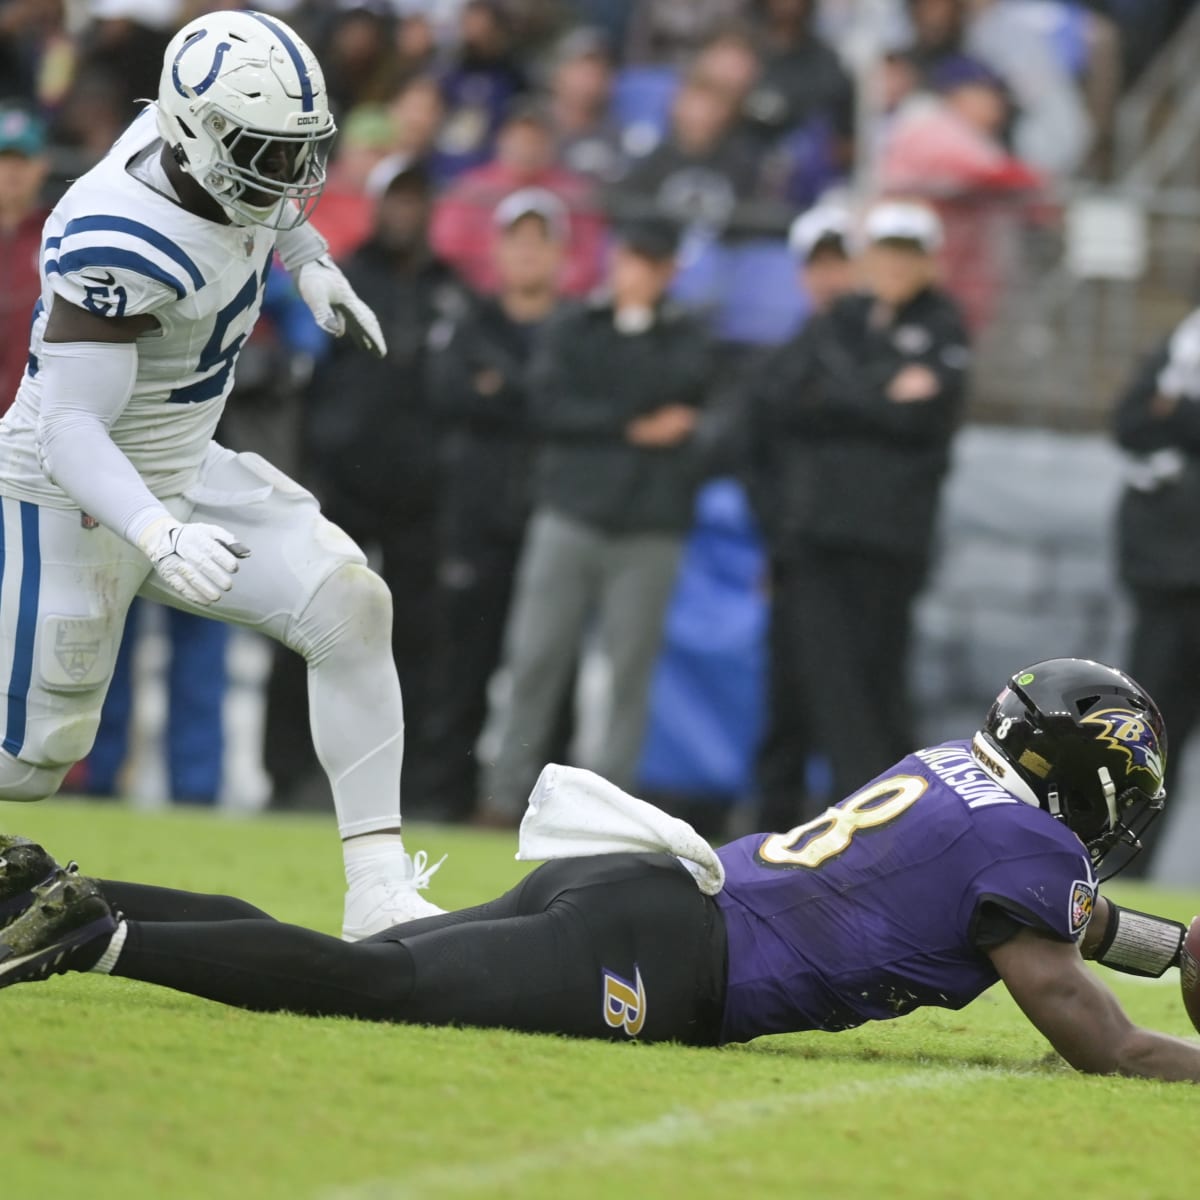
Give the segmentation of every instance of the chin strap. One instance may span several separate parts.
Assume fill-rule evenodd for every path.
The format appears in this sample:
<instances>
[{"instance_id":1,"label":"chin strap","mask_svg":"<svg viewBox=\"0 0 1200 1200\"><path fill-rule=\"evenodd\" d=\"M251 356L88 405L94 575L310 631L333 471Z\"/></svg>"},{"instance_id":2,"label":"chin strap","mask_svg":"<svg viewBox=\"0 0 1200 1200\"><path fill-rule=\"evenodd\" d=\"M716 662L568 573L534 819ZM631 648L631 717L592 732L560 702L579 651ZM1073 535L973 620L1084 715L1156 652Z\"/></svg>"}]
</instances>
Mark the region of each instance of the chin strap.
<instances>
[{"instance_id":1,"label":"chin strap","mask_svg":"<svg viewBox=\"0 0 1200 1200\"><path fill-rule=\"evenodd\" d=\"M1179 965L1181 948L1186 931L1184 924L1117 905L1109 900L1110 917L1107 931L1094 959L1112 969L1140 977L1157 978L1162 976L1169 967Z\"/></svg>"}]
</instances>

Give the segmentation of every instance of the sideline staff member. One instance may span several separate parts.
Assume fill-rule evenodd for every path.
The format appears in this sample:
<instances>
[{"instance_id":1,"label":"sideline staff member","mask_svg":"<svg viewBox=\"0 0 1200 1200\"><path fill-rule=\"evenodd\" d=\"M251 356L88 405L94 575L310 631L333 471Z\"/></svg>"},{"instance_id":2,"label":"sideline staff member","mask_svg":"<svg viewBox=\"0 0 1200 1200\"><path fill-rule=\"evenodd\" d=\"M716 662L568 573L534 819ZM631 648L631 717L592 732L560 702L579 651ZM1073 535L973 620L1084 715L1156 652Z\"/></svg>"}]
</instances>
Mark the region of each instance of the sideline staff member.
<instances>
[{"instance_id":1,"label":"sideline staff member","mask_svg":"<svg viewBox=\"0 0 1200 1200\"><path fill-rule=\"evenodd\" d=\"M777 635L795 657L790 674L808 680L804 716L813 748L831 762L833 795L846 795L902 756L913 740L905 679L913 601L926 577L941 486L965 395L968 354L964 320L956 302L936 285L941 226L935 213L920 204L890 202L877 205L866 217L862 268L866 289L837 301L774 356L752 395L756 443L772 445L780 476L761 485L774 499L770 552L788 583L776 595Z\"/></svg>"}]
</instances>

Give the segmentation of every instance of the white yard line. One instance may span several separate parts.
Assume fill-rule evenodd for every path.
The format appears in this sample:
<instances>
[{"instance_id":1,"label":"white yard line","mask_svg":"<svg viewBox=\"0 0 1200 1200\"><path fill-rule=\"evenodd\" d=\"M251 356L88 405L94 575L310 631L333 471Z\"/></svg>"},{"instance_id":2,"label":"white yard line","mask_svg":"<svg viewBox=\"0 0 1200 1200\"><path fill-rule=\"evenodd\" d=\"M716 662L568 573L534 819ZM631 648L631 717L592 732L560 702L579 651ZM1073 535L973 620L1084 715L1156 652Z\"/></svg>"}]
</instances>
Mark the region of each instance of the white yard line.
<instances>
[{"instance_id":1,"label":"white yard line","mask_svg":"<svg viewBox=\"0 0 1200 1200\"><path fill-rule=\"evenodd\" d=\"M499 1185L511 1185L543 1172L612 1162L622 1155L698 1143L729 1130L753 1125L778 1116L876 1099L887 1094L950 1090L974 1085L985 1079L1011 1077L1020 1073L1003 1069L965 1066L961 1068L914 1071L889 1079L858 1081L807 1091L765 1092L757 1097L716 1103L702 1108L681 1108L646 1121L603 1129L584 1130L564 1141L506 1157L419 1168L399 1178L346 1185L318 1193L318 1200L403 1200L459 1192L493 1192Z\"/></svg>"}]
</instances>

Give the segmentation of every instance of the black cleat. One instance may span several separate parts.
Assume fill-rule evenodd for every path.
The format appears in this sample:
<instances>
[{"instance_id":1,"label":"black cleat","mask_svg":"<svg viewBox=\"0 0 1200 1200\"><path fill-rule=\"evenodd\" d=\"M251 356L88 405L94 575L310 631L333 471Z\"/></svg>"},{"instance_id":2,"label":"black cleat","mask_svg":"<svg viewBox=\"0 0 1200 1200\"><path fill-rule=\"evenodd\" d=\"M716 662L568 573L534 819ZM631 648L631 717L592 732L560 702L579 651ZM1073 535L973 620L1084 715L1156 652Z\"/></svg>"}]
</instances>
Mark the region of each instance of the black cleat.
<instances>
[{"instance_id":1,"label":"black cleat","mask_svg":"<svg viewBox=\"0 0 1200 1200\"><path fill-rule=\"evenodd\" d=\"M34 902L33 888L50 880L59 869L58 864L41 846L26 838L0 834L0 931L17 918Z\"/></svg>"},{"instance_id":2,"label":"black cleat","mask_svg":"<svg viewBox=\"0 0 1200 1200\"><path fill-rule=\"evenodd\" d=\"M32 905L0 934L0 989L16 983L39 980L73 969L86 969L94 964L111 934L116 930L117 920L95 882L79 875L59 870L51 880L34 887Z\"/></svg>"}]
</instances>

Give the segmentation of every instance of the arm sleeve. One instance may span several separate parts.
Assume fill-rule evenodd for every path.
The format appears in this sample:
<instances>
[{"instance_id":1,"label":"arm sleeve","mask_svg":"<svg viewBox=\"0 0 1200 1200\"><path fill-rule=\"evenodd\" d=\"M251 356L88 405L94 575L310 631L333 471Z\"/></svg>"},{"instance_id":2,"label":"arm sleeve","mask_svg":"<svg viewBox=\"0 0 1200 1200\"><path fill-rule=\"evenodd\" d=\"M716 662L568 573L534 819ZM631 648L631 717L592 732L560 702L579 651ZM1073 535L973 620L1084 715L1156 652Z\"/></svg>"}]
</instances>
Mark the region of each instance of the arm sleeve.
<instances>
[{"instance_id":1,"label":"arm sleeve","mask_svg":"<svg viewBox=\"0 0 1200 1200\"><path fill-rule=\"evenodd\" d=\"M170 514L148 489L130 461L112 441L109 430L127 404L134 385L139 357L134 343L71 343L43 343L41 362L42 401L37 434L39 453L44 471L83 511L136 545L136 537L151 521Z\"/></svg>"}]
</instances>

